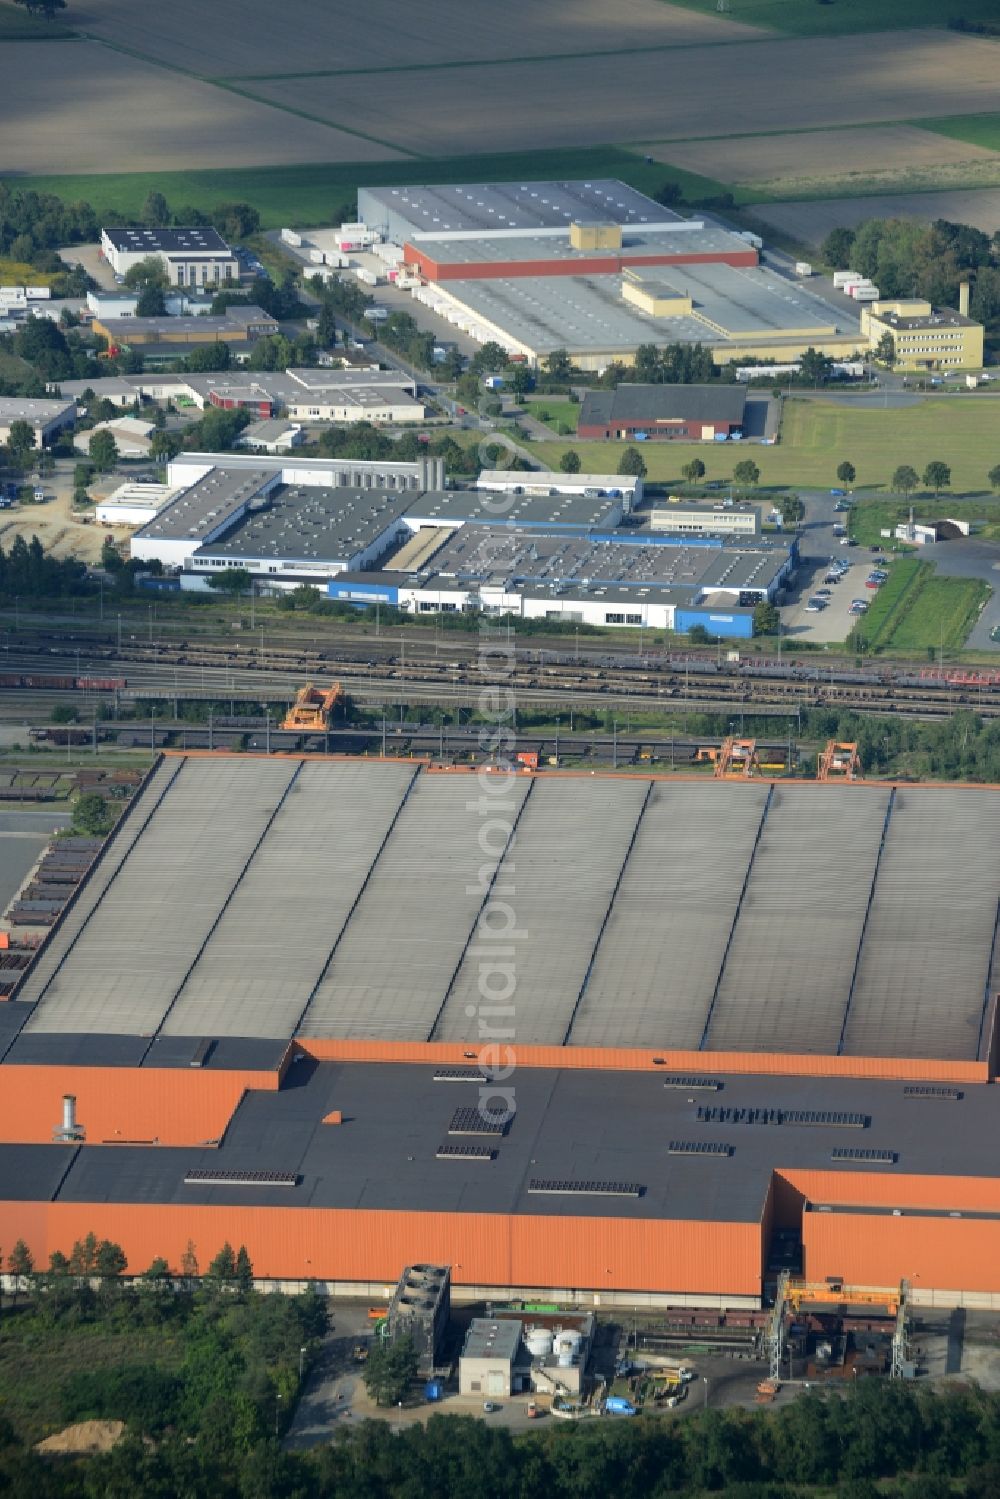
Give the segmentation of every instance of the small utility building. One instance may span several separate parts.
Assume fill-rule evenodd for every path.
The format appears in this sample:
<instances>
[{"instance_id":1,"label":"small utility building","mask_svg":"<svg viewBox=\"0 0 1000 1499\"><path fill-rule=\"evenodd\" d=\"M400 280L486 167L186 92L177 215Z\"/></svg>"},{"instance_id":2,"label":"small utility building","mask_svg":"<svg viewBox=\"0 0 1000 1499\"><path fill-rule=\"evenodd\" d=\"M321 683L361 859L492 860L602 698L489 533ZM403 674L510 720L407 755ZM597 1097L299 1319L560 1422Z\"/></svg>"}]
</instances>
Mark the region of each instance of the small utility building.
<instances>
[{"instance_id":1,"label":"small utility building","mask_svg":"<svg viewBox=\"0 0 1000 1499\"><path fill-rule=\"evenodd\" d=\"M655 440L724 440L742 435L746 398L746 389L737 386L620 384L615 390L588 391L583 401L578 422L578 436L582 439Z\"/></svg>"},{"instance_id":2,"label":"small utility building","mask_svg":"<svg viewBox=\"0 0 1000 1499\"><path fill-rule=\"evenodd\" d=\"M459 1363L459 1393L464 1396L483 1396L489 1398L508 1398L522 1386L515 1372L515 1364L521 1343L522 1323L518 1320L497 1320L476 1317L470 1324Z\"/></svg>"}]
</instances>

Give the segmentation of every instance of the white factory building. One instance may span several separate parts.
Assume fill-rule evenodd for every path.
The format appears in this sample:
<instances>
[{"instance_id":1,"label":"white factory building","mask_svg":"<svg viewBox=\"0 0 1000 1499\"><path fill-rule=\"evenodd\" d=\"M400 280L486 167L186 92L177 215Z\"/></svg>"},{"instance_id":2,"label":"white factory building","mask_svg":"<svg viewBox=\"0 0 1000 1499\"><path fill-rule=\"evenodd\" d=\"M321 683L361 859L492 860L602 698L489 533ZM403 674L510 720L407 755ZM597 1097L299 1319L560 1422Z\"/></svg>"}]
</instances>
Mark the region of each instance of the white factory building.
<instances>
[{"instance_id":1,"label":"white factory building","mask_svg":"<svg viewBox=\"0 0 1000 1499\"><path fill-rule=\"evenodd\" d=\"M642 502L644 491L642 478L635 476L575 473L569 474L558 471L542 471L493 470L483 469L476 483L479 489L506 495L528 495L533 496L556 495L596 497L609 496L621 500L623 513L628 515Z\"/></svg>"},{"instance_id":2,"label":"white factory building","mask_svg":"<svg viewBox=\"0 0 1000 1499\"><path fill-rule=\"evenodd\" d=\"M240 274L239 262L219 233L211 227L165 228L125 227L102 229L100 246L102 254L117 276L124 277L130 268L153 256L161 261L171 285L192 288L213 288L229 282L239 283Z\"/></svg>"},{"instance_id":3,"label":"white factory building","mask_svg":"<svg viewBox=\"0 0 1000 1499\"><path fill-rule=\"evenodd\" d=\"M33 399L14 397L0 399L0 443L8 443L11 426L18 421L27 422L34 432L36 448L51 442L64 428L75 426L77 410L75 401L59 399Z\"/></svg>"},{"instance_id":4,"label":"white factory building","mask_svg":"<svg viewBox=\"0 0 1000 1499\"><path fill-rule=\"evenodd\" d=\"M719 502L712 504L697 504L680 500L655 509L650 512L651 531L683 537L690 535L725 536L752 538L760 533L760 516L758 507L752 504Z\"/></svg>"}]
</instances>

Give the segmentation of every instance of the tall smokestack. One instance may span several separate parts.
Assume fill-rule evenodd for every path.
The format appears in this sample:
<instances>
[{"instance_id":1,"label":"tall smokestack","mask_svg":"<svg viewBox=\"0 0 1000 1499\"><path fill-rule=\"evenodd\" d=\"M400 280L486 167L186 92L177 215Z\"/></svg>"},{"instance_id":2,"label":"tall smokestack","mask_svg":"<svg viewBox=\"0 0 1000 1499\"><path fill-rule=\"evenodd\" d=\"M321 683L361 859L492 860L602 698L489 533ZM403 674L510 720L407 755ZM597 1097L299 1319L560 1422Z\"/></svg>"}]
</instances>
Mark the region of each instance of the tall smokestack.
<instances>
[{"instance_id":1,"label":"tall smokestack","mask_svg":"<svg viewBox=\"0 0 1000 1499\"><path fill-rule=\"evenodd\" d=\"M969 316L970 297L970 282L964 281L960 284L959 293L959 311L961 315L967 317Z\"/></svg>"}]
</instances>

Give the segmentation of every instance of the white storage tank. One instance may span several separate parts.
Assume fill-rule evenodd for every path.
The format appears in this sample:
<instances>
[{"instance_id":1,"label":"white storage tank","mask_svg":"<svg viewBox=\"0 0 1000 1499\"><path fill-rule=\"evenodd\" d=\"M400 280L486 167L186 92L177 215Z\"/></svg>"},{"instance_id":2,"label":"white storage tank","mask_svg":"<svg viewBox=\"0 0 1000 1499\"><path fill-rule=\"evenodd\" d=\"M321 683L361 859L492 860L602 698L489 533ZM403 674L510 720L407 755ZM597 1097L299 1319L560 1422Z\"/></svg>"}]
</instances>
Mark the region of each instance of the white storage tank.
<instances>
[{"instance_id":1,"label":"white storage tank","mask_svg":"<svg viewBox=\"0 0 1000 1499\"><path fill-rule=\"evenodd\" d=\"M803 277L811 277L813 273L813 269L811 263L801 261L795 262L795 271L798 276Z\"/></svg>"},{"instance_id":2,"label":"white storage tank","mask_svg":"<svg viewBox=\"0 0 1000 1499\"><path fill-rule=\"evenodd\" d=\"M282 241L294 247L301 247L302 243L302 236L296 232L289 228L282 228L280 234Z\"/></svg>"},{"instance_id":3,"label":"white storage tank","mask_svg":"<svg viewBox=\"0 0 1000 1499\"><path fill-rule=\"evenodd\" d=\"M579 1355L582 1344L582 1337L580 1333L574 1330L562 1330L556 1333L553 1342L553 1348L561 1366L566 1367L571 1366Z\"/></svg>"},{"instance_id":4,"label":"white storage tank","mask_svg":"<svg viewBox=\"0 0 1000 1499\"><path fill-rule=\"evenodd\" d=\"M525 1343L531 1358L545 1358L551 1355L553 1347L553 1335L550 1329L543 1327L532 1327L526 1332Z\"/></svg>"}]
</instances>

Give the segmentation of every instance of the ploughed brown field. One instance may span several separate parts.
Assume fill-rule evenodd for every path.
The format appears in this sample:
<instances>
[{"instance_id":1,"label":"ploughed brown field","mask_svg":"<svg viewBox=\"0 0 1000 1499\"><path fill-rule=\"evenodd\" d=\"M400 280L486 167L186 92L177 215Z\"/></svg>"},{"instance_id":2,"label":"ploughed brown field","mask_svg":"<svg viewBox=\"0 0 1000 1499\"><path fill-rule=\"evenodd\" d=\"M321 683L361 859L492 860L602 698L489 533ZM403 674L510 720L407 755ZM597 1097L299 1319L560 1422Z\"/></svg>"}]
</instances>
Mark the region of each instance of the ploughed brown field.
<instances>
[{"instance_id":1,"label":"ploughed brown field","mask_svg":"<svg viewBox=\"0 0 1000 1499\"><path fill-rule=\"evenodd\" d=\"M485 62L515 57L732 41L769 34L721 15L705 15L655 0L513 0L491 5L479 0L436 0L422 5L403 0L368 0L361 5L312 0L284 0L278 5L252 0L238 8L195 0L174 0L169 6L136 3L132 0L73 0L72 23L76 28L164 63L212 77L378 68L468 60Z\"/></svg>"},{"instance_id":2,"label":"ploughed brown field","mask_svg":"<svg viewBox=\"0 0 1000 1499\"><path fill-rule=\"evenodd\" d=\"M0 137L3 141L1 172L5 174L127 172L389 159L398 154L388 148L308 120L88 41L17 42L0 48Z\"/></svg>"},{"instance_id":3,"label":"ploughed brown field","mask_svg":"<svg viewBox=\"0 0 1000 1499\"><path fill-rule=\"evenodd\" d=\"M653 52L365 74L261 80L246 85L254 95L430 156L731 135L737 137L765 132L954 114L995 108L999 49L997 42L936 31L894 32L889 47L870 37L771 40Z\"/></svg>"},{"instance_id":4,"label":"ploughed brown field","mask_svg":"<svg viewBox=\"0 0 1000 1499\"><path fill-rule=\"evenodd\" d=\"M856 172L876 175L971 167L983 162L1000 168L1000 153L910 125L893 124L849 129L796 132L775 135L677 142L637 147L646 154L700 175L736 184L764 184L778 188L797 180L840 180Z\"/></svg>"}]
</instances>

